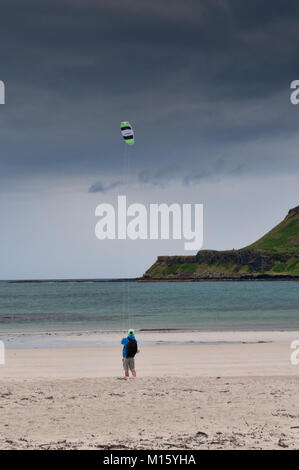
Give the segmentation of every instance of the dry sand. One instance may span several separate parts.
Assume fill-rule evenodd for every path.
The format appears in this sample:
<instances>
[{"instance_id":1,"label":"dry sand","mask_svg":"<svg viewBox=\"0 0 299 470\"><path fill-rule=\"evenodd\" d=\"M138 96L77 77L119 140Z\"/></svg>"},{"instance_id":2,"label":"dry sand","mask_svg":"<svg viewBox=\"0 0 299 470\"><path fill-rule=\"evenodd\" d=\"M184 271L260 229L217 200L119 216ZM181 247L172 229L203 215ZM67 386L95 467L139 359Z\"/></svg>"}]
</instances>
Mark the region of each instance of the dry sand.
<instances>
[{"instance_id":1,"label":"dry sand","mask_svg":"<svg viewBox=\"0 0 299 470\"><path fill-rule=\"evenodd\" d=\"M0 367L0 448L36 448L153 449L246 449L299 448L299 367L290 363L290 340L299 339L299 332L292 332L276 334L269 332L267 339L270 343L219 344L144 346L136 359L138 377L125 380L122 376L119 347L103 346L98 348L28 349L11 349L6 351L6 364ZM255 332L255 341L265 337ZM233 337L243 340L244 333Z\"/></svg>"}]
</instances>

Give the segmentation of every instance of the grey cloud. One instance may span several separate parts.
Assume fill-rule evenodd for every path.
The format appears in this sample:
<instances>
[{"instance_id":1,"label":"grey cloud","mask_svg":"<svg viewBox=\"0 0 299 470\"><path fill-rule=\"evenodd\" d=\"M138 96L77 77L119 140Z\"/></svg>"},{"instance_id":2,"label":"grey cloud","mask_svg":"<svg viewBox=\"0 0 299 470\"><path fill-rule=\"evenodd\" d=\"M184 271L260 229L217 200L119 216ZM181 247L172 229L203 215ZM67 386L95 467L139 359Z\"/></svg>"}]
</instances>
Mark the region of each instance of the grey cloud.
<instances>
[{"instance_id":1,"label":"grey cloud","mask_svg":"<svg viewBox=\"0 0 299 470\"><path fill-rule=\"evenodd\" d=\"M219 154L228 153L236 166L250 157L248 168L255 165L257 171L266 160L253 154L234 152L235 144L249 144L259 139L275 140L278 144L285 138L298 133L298 111L289 104L289 82L297 77L299 36L298 26L299 6L295 1L274 0L270 6L266 0L242 2L237 0L143 1L127 0L125 15L121 0L101 1L39 1L3 0L1 7L3 26L0 30L0 41L5 45L0 52L2 80L7 84L7 103L0 116L1 162L1 177L54 174L91 174L96 170L119 177L123 163L123 146L119 133L119 122L124 119L132 121L136 131L136 147L130 153L131 164L142 183L163 184L163 168L186 166L193 168L200 166L199 175L222 170L216 166ZM293 162L286 149L283 161ZM278 160L268 170L279 171ZM207 155L214 170L210 170L206 162ZM146 167L150 168L148 175L142 173ZM164 176L172 179L170 169Z\"/></svg>"},{"instance_id":2,"label":"grey cloud","mask_svg":"<svg viewBox=\"0 0 299 470\"><path fill-rule=\"evenodd\" d=\"M247 168L246 164L241 163L227 162L223 159L219 159L214 166L203 170L195 169L191 172L187 173L182 179L183 185L187 186L199 183L203 181L218 181L228 176L239 177L247 172Z\"/></svg>"},{"instance_id":3,"label":"grey cloud","mask_svg":"<svg viewBox=\"0 0 299 470\"><path fill-rule=\"evenodd\" d=\"M90 187L88 191L90 193L98 193L96 192L104 193L116 188L122 185L122 183L120 182L116 182L106 185L100 182L97 182L90 186Z\"/></svg>"},{"instance_id":4,"label":"grey cloud","mask_svg":"<svg viewBox=\"0 0 299 470\"><path fill-rule=\"evenodd\" d=\"M158 168L153 169L149 170L150 169L144 169L139 172L137 176L138 182L146 184L150 184L154 186L163 186L168 180L176 179L178 175L182 170L181 165L170 164L168 165L162 165Z\"/></svg>"}]
</instances>

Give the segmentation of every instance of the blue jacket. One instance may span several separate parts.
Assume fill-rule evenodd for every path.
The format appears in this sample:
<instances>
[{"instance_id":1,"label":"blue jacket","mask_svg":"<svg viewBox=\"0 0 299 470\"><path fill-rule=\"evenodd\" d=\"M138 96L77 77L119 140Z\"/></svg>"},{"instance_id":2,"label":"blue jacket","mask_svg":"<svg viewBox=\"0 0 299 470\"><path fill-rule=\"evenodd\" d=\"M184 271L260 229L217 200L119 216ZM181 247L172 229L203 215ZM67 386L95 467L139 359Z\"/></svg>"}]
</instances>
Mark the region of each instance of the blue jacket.
<instances>
[{"instance_id":1,"label":"blue jacket","mask_svg":"<svg viewBox=\"0 0 299 470\"><path fill-rule=\"evenodd\" d=\"M121 339L121 344L125 345L124 346L123 349L122 354L125 359L126 355L126 347L129 341L128 337ZM137 340L134 338L136 337L130 336L130 339L136 341L137 344Z\"/></svg>"}]
</instances>

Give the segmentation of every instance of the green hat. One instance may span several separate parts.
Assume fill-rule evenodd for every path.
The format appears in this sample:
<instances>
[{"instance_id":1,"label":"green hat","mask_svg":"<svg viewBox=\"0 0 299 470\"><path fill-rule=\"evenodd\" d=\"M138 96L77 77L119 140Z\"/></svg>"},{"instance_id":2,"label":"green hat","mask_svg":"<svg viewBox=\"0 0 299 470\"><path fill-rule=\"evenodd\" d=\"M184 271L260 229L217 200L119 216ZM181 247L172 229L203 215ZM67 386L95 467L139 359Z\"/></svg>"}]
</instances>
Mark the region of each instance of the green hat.
<instances>
[{"instance_id":1,"label":"green hat","mask_svg":"<svg viewBox=\"0 0 299 470\"><path fill-rule=\"evenodd\" d=\"M133 329L129 329L128 334L128 336L134 336L134 330Z\"/></svg>"}]
</instances>

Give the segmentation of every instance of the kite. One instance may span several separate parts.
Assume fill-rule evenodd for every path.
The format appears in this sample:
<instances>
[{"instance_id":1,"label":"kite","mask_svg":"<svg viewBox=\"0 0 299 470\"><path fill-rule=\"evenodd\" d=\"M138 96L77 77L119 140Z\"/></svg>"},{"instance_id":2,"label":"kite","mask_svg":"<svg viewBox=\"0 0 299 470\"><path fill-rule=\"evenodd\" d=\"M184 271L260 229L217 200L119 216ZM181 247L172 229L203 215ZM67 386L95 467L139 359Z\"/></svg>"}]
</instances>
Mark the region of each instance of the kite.
<instances>
[{"instance_id":1,"label":"kite","mask_svg":"<svg viewBox=\"0 0 299 470\"><path fill-rule=\"evenodd\" d=\"M125 121L123 123L122 121L120 126L121 130L121 133L125 141L128 145L133 145L135 141L134 137L134 133L132 128L129 122Z\"/></svg>"}]
</instances>

